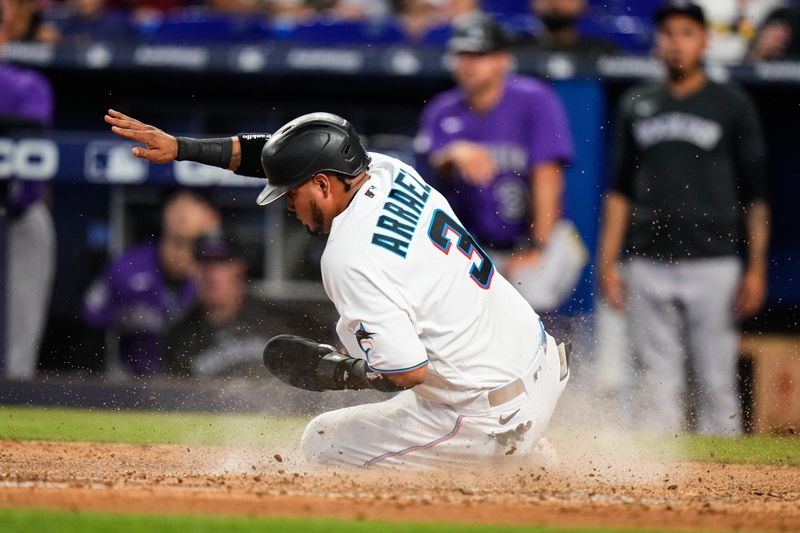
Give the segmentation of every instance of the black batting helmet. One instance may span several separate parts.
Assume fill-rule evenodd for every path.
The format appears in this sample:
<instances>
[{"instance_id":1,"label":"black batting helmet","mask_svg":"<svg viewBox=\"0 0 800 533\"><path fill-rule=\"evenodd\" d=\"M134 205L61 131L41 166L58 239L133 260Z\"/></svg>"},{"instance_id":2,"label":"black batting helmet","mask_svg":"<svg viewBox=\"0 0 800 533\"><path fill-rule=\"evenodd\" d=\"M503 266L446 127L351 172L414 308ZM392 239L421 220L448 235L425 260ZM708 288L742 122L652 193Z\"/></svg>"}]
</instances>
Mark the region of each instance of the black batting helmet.
<instances>
[{"instance_id":1,"label":"black batting helmet","mask_svg":"<svg viewBox=\"0 0 800 533\"><path fill-rule=\"evenodd\" d=\"M355 177L362 173L370 163L370 159L356 131L348 121L336 115L323 112L318 112L301 116L282 126L265 144L261 156L261 161L268 183L258 197L257 202L261 205L266 205L286 194L289 190L302 184L320 172L334 172Z\"/></svg>"}]
</instances>

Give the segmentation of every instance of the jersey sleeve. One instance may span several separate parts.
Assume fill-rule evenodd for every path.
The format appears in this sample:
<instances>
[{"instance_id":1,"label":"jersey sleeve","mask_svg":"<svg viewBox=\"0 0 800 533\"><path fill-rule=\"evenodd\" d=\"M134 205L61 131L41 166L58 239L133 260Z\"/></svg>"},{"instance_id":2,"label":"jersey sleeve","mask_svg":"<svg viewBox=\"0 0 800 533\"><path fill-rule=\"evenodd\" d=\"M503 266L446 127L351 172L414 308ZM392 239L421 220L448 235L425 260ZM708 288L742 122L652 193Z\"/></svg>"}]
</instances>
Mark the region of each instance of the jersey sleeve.
<instances>
[{"instance_id":1,"label":"jersey sleeve","mask_svg":"<svg viewBox=\"0 0 800 533\"><path fill-rule=\"evenodd\" d=\"M736 161L736 174L742 201L746 204L765 199L767 195L765 170L765 144L761 126L756 107L750 99L742 94L742 103L737 107L736 122L732 136Z\"/></svg>"},{"instance_id":2,"label":"jersey sleeve","mask_svg":"<svg viewBox=\"0 0 800 533\"><path fill-rule=\"evenodd\" d=\"M528 144L529 158L529 166L531 170L541 163L556 161L566 164L570 163L574 156L574 152L568 119L562 102L556 92L548 86L544 86L538 98L532 99L531 110L533 114L532 119L532 129Z\"/></svg>"},{"instance_id":3,"label":"jersey sleeve","mask_svg":"<svg viewBox=\"0 0 800 533\"><path fill-rule=\"evenodd\" d=\"M239 167L234 174L251 177L266 178L261 161L261 153L264 146L271 136L271 134L259 133L239 133L237 135L240 145L241 155L241 159Z\"/></svg>"},{"instance_id":4,"label":"jersey sleeve","mask_svg":"<svg viewBox=\"0 0 800 533\"><path fill-rule=\"evenodd\" d=\"M409 314L399 306L397 302L380 287L376 279L362 268L342 269L326 277L326 286L341 315L337 325L337 332L342 343L347 349L351 356L365 358L370 369L380 373L401 373L425 366L428 362L427 353L418 336Z\"/></svg>"}]
</instances>

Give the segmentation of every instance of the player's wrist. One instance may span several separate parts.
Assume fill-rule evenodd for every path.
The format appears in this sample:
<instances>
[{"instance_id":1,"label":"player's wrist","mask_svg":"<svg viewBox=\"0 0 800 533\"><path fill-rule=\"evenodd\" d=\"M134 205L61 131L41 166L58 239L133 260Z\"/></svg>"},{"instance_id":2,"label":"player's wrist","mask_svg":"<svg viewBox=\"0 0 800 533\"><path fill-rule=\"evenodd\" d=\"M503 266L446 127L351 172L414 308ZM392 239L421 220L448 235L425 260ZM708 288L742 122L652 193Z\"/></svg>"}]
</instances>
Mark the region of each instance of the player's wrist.
<instances>
[{"instance_id":1,"label":"player's wrist","mask_svg":"<svg viewBox=\"0 0 800 533\"><path fill-rule=\"evenodd\" d=\"M233 148L232 138L203 139L199 139L187 137L176 137L177 145L177 153L175 159L178 161L191 161L211 166L222 168L227 168L230 164Z\"/></svg>"}]
</instances>

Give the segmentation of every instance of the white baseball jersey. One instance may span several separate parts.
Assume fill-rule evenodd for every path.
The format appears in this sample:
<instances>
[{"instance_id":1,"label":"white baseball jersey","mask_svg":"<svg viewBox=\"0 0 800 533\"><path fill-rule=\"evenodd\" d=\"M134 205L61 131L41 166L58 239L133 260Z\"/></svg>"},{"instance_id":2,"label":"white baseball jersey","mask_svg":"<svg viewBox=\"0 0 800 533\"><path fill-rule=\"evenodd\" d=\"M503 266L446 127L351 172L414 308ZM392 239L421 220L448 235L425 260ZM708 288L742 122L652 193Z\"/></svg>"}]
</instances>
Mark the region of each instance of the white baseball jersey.
<instances>
[{"instance_id":1,"label":"white baseball jersey","mask_svg":"<svg viewBox=\"0 0 800 533\"><path fill-rule=\"evenodd\" d=\"M528 369L537 355L544 331L536 313L505 278L495 271L494 265L463 227L442 195L425 182L413 168L396 159L377 153L370 153L369 179L355 195L349 206L334 219L321 264L325 290L340 314L337 331L342 342L352 356L365 358L371 370L382 373L404 372L428 365L426 381L411 390L425 399L439 403L458 404L474 399L481 392L510 382Z\"/></svg>"}]
</instances>

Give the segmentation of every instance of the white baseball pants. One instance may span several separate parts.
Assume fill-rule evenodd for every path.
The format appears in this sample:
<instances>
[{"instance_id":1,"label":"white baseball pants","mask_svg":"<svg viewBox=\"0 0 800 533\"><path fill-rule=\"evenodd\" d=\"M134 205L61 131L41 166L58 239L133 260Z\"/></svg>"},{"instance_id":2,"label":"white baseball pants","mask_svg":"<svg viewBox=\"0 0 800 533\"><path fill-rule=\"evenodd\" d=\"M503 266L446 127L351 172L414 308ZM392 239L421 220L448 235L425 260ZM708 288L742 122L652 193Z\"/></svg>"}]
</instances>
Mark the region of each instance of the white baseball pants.
<instances>
[{"instance_id":1,"label":"white baseball pants","mask_svg":"<svg viewBox=\"0 0 800 533\"><path fill-rule=\"evenodd\" d=\"M410 390L403 391L387 401L350 407L325 413L313 419L302 436L302 449L307 462L330 465L346 465L374 468L388 466L420 467L461 466L477 465L481 460L518 458L532 451L545 429L568 379L560 380L561 366L555 341L547 334L546 348L540 348L533 364L521 378L526 390L513 399L495 407L489 407L488 390L465 407L457 408L427 401Z\"/></svg>"}]
</instances>

